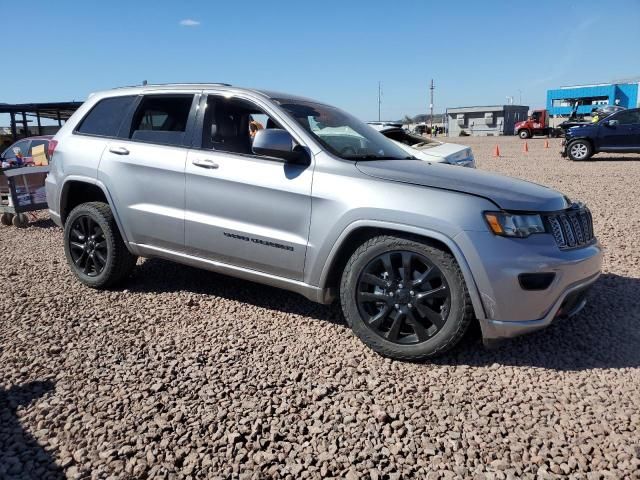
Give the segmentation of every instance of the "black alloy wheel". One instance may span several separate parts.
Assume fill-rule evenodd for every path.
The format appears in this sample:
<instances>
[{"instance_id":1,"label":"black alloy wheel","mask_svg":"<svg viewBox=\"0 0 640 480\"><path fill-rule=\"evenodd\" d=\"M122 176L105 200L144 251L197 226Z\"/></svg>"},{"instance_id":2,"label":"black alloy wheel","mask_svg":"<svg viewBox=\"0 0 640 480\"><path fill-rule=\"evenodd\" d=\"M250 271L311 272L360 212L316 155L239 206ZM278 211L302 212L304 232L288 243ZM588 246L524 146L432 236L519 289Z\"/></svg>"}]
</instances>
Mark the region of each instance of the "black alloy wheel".
<instances>
[{"instance_id":1,"label":"black alloy wheel","mask_svg":"<svg viewBox=\"0 0 640 480\"><path fill-rule=\"evenodd\" d=\"M109 252L106 238L104 232L99 224L92 218L86 215L82 215L74 219L69 232L69 249L72 260L76 268L84 274L90 277L96 277L102 273L107 263Z\"/></svg>"},{"instance_id":2,"label":"black alloy wheel","mask_svg":"<svg viewBox=\"0 0 640 480\"><path fill-rule=\"evenodd\" d=\"M438 333L445 325L451 307L451 292L443 272L425 256L415 252L398 250L387 252L377 256L366 265L359 277L356 298L359 312L366 326L378 335L390 342L403 345L417 344L428 340Z\"/></svg>"}]
</instances>

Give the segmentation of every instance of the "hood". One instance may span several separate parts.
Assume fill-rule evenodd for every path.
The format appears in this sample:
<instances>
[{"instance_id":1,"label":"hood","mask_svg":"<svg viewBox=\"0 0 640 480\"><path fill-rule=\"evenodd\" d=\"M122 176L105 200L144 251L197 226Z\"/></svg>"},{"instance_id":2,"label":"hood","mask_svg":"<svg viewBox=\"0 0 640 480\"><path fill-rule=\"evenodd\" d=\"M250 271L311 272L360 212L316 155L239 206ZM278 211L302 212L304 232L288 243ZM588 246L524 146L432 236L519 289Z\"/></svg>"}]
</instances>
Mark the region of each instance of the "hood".
<instances>
[{"instance_id":1,"label":"hood","mask_svg":"<svg viewBox=\"0 0 640 480\"><path fill-rule=\"evenodd\" d=\"M364 174L376 178L455 191L474 195L491 200L502 209L507 210L540 212L561 210L567 208L570 204L567 198L559 192L537 184L501 175L470 168L453 168L447 165L414 160L377 160L357 162L356 167Z\"/></svg>"},{"instance_id":2,"label":"hood","mask_svg":"<svg viewBox=\"0 0 640 480\"><path fill-rule=\"evenodd\" d=\"M470 147L456 144L439 142L417 147L407 145L403 143L391 140L398 146L411 155L419 159L433 162L457 164L463 160L473 165L469 165L475 167L472 151Z\"/></svg>"}]
</instances>

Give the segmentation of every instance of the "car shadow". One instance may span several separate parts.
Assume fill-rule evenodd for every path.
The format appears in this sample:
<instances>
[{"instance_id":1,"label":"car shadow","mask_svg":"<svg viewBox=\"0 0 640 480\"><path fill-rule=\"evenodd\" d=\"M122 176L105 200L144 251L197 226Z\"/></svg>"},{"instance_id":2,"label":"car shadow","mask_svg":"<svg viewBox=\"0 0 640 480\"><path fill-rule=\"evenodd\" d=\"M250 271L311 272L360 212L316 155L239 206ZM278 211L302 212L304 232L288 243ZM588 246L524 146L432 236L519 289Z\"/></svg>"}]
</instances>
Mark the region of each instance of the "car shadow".
<instances>
[{"instance_id":1,"label":"car shadow","mask_svg":"<svg viewBox=\"0 0 640 480\"><path fill-rule=\"evenodd\" d=\"M559 320L547 328L521 337L505 340L496 347L488 348L482 345L479 329L476 325L467 334L460 345L451 352L428 362L440 365L488 366L493 365L532 366L557 370L581 370L601 368L640 368L640 311L638 307L640 296L640 279L605 273L594 285L589 294L587 306L576 317ZM294 293L158 259L148 259L138 266L133 278L126 285L130 292L149 292L154 293L183 291L220 297L269 309L308 317L347 327L337 302L331 305L320 305Z\"/></svg>"},{"instance_id":2,"label":"car shadow","mask_svg":"<svg viewBox=\"0 0 640 480\"><path fill-rule=\"evenodd\" d=\"M269 286L224 275L160 259L153 258L144 260L134 271L133 278L128 281L125 286L130 292L155 293L184 291L199 294L210 295L277 311L305 316L338 325L342 325L347 328L338 304L324 305L315 303L296 293Z\"/></svg>"},{"instance_id":3,"label":"car shadow","mask_svg":"<svg viewBox=\"0 0 640 480\"><path fill-rule=\"evenodd\" d=\"M54 389L54 383L47 381L37 381L5 389L0 388L0 479L23 479L27 480L46 479L56 480L65 478L62 468L56 464L55 460L21 424L17 414L18 407L25 407L34 400L41 397Z\"/></svg>"},{"instance_id":4,"label":"car shadow","mask_svg":"<svg viewBox=\"0 0 640 480\"><path fill-rule=\"evenodd\" d=\"M596 154L589 158L587 162L617 162L615 161L624 162L635 162L640 161L640 155L621 157L623 156L607 156L607 154Z\"/></svg>"},{"instance_id":5,"label":"car shadow","mask_svg":"<svg viewBox=\"0 0 640 480\"><path fill-rule=\"evenodd\" d=\"M44 229L57 228L57 225L48 217L38 217L37 219L29 222L28 227L34 227Z\"/></svg>"}]
</instances>

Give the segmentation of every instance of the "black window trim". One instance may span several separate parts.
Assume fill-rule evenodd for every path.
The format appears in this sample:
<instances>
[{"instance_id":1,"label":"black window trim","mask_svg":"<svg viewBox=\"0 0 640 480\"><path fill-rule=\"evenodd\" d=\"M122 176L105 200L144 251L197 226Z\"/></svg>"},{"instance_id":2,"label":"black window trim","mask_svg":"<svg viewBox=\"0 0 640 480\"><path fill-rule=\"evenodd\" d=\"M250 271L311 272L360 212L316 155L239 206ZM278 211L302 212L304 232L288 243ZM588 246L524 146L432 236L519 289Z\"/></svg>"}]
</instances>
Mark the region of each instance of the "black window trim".
<instances>
[{"instance_id":1,"label":"black window trim","mask_svg":"<svg viewBox=\"0 0 640 480\"><path fill-rule=\"evenodd\" d=\"M200 112L201 92L176 92L170 91L168 92L152 92L139 94L133 103L133 107L128 112L118 130L117 139L129 142L152 145L170 147L189 149L193 139L197 118ZM133 119L145 97L156 97L163 96L172 97L187 96L192 95L192 103L189 112L183 138L181 144L172 144L160 143L153 141L129 138L131 130Z\"/></svg>"},{"instance_id":2,"label":"black window trim","mask_svg":"<svg viewBox=\"0 0 640 480\"><path fill-rule=\"evenodd\" d=\"M126 95L117 95L105 97L97 101L78 123L74 128L71 134L109 140L120 140L130 142L189 149L195 129L195 117L198 113L198 106L200 102L201 92L177 92L170 91L166 92L158 92L142 93ZM163 96L165 95L171 96L188 95L193 95L194 97L190 110L184 137L182 143L178 145L165 144L128 138L128 133L130 130L134 115L145 96ZM118 128L115 136L107 135L100 135L81 132L78 130L86 118L97 105L104 100L118 97L134 97ZM194 107L196 111L194 114Z\"/></svg>"},{"instance_id":3,"label":"black window trim","mask_svg":"<svg viewBox=\"0 0 640 480\"><path fill-rule=\"evenodd\" d=\"M229 157L242 157L245 159L259 160L274 163L287 164L285 159L263 155L241 153L202 147L202 142L204 123L204 113L207 106L209 96L217 98L226 98L224 92L203 92L201 96L198 112L198 116L194 130L195 130L192 140L190 148L194 150L218 154L222 154ZM236 98L253 104L257 107L264 111L267 116L276 117L272 120L277 120L278 124L292 136L298 145L306 150L309 157L312 158L311 149L298 139L298 135L293 134L290 129L282 126L283 121L263 106L258 103L255 99L239 95L234 94L232 98Z\"/></svg>"},{"instance_id":4,"label":"black window trim","mask_svg":"<svg viewBox=\"0 0 640 480\"><path fill-rule=\"evenodd\" d=\"M136 103L136 94L132 94L128 95L117 95L104 97L96 102L75 126L71 134L77 135L96 138L109 139L117 138L117 136L104 135L94 134L84 132L80 132L79 129L82 125L86 119L91 113L99 104L105 100L109 99L122 97L125 98L129 97L133 98L133 100L129 107L129 110L122 118L120 125L117 130L119 132L122 127L122 124L129 114L132 106Z\"/></svg>"}]
</instances>

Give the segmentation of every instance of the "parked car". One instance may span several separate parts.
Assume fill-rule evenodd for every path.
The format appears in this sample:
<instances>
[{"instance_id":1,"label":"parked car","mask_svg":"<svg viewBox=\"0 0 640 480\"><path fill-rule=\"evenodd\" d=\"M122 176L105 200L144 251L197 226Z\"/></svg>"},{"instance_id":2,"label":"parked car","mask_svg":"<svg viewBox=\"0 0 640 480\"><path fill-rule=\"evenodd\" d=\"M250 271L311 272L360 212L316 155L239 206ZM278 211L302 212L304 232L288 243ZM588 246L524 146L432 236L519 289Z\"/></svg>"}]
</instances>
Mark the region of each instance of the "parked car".
<instances>
[{"instance_id":1,"label":"parked car","mask_svg":"<svg viewBox=\"0 0 640 480\"><path fill-rule=\"evenodd\" d=\"M571 160L578 161L587 160L593 155L600 152L619 153L640 153L640 109L636 108L618 111L594 123L576 126L568 129L563 144L562 157L568 156Z\"/></svg>"},{"instance_id":2,"label":"parked car","mask_svg":"<svg viewBox=\"0 0 640 480\"><path fill-rule=\"evenodd\" d=\"M31 162L32 152L33 148L40 145L45 145L45 153L48 149L49 140L54 137L49 135L47 136L39 136L29 137L18 141L6 148L0 155L0 163L4 162L13 165L29 164ZM21 158L17 155L19 151Z\"/></svg>"},{"instance_id":3,"label":"parked car","mask_svg":"<svg viewBox=\"0 0 640 480\"><path fill-rule=\"evenodd\" d=\"M339 298L347 323L358 337L376 352L393 358L419 360L442 353L457 344L471 323L478 319L485 341L518 335L547 326L557 318L574 315L586 304L585 293L600 274L602 255L587 207L547 187L487 172L418 160L380 133L340 109L308 99L280 93L236 88L223 84L179 84L116 89L92 95L50 142L51 170L46 182L51 218L63 228L64 250L70 269L81 282L93 288L107 288L125 279L135 266L137 256L158 257L291 290L316 302L330 303ZM263 128L250 133L249 125L259 120Z\"/></svg>"},{"instance_id":4,"label":"parked car","mask_svg":"<svg viewBox=\"0 0 640 480\"><path fill-rule=\"evenodd\" d=\"M475 160L471 148L469 147L452 143L445 143L407 132L402 126L398 124L375 122L370 122L369 125L390 139L409 154L422 160L467 167L475 168Z\"/></svg>"}]
</instances>

